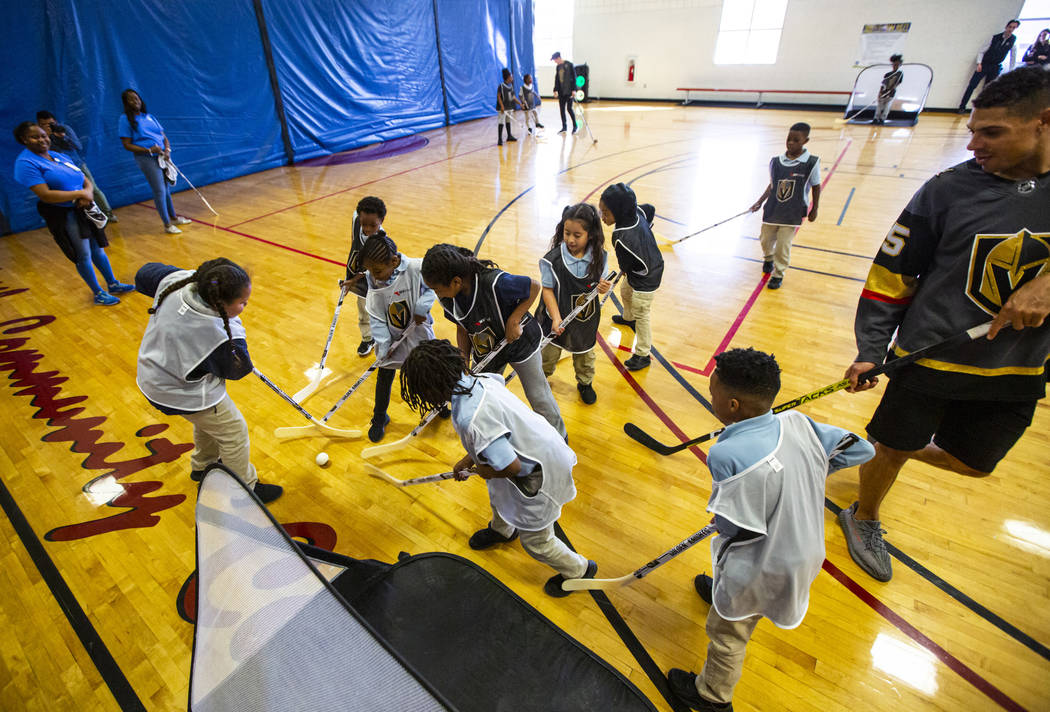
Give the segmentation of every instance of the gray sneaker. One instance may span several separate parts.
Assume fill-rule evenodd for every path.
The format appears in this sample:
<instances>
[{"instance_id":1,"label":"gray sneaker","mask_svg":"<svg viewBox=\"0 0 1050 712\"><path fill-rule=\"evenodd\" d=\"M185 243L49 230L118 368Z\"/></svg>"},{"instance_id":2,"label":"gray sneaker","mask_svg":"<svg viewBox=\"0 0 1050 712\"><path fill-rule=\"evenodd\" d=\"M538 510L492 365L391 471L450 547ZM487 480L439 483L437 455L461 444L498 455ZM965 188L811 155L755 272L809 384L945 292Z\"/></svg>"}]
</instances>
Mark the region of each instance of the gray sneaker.
<instances>
[{"instance_id":1,"label":"gray sneaker","mask_svg":"<svg viewBox=\"0 0 1050 712\"><path fill-rule=\"evenodd\" d=\"M849 508L841 511L837 517L846 539L849 552L856 564L876 580L887 582L892 578L891 560L882 536L885 532L879 520L859 520L854 517L858 503L854 502Z\"/></svg>"}]
</instances>

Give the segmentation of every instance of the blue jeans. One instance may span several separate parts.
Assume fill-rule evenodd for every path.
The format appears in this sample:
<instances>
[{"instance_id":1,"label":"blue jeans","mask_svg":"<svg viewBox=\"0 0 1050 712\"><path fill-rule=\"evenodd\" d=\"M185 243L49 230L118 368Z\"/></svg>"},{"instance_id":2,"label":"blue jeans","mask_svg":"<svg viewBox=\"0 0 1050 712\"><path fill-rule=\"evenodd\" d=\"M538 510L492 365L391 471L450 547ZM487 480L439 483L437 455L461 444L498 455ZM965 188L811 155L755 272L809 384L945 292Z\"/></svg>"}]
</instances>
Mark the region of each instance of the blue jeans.
<instances>
[{"instance_id":1,"label":"blue jeans","mask_svg":"<svg viewBox=\"0 0 1050 712\"><path fill-rule=\"evenodd\" d=\"M89 288L96 294L103 290L98 284L92 264L99 270L108 284L113 284L117 281L114 276L107 256L104 250L88 237L84 236L77 221L75 210L69 210L66 219L66 231L76 252L76 269Z\"/></svg>"},{"instance_id":2,"label":"blue jeans","mask_svg":"<svg viewBox=\"0 0 1050 712\"><path fill-rule=\"evenodd\" d=\"M140 169L146 177L152 191L155 206L166 227L171 224L176 215L171 196L170 188L159 165L155 156L147 154L135 153L134 157Z\"/></svg>"}]
</instances>

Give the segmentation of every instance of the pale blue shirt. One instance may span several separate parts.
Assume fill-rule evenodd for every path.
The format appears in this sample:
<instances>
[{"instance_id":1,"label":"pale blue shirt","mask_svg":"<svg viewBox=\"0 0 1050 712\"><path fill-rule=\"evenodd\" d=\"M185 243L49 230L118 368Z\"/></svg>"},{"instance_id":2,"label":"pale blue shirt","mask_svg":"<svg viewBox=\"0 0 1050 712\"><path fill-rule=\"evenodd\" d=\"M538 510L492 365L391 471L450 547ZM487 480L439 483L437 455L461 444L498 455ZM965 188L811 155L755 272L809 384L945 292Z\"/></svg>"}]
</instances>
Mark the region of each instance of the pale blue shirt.
<instances>
[{"instance_id":1,"label":"pale blue shirt","mask_svg":"<svg viewBox=\"0 0 1050 712\"><path fill-rule=\"evenodd\" d=\"M748 469L774 452L780 439L781 424L772 411L764 414L728 425L708 453L707 464L715 482L722 481ZM832 458L829 465L829 473L867 461L875 455L874 447L864 439L860 439L849 448ZM816 422L806 416L826 453L830 454L850 431L834 426ZM720 533L726 536L734 536L740 529L716 515L716 525Z\"/></svg>"},{"instance_id":2,"label":"pale blue shirt","mask_svg":"<svg viewBox=\"0 0 1050 712\"><path fill-rule=\"evenodd\" d=\"M378 319L370 314L369 316L372 335L375 344L377 359L382 360L386 355L392 341L386 319ZM437 294L421 281L420 286L420 292L416 300L413 313L424 318L429 315ZM388 286L401 274L408 268L403 254L397 253L401 260L387 281L380 282L375 280L371 274L366 272L368 284L372 288L380 288Z\"/></svg>"},{"instance_id":3,"label":"pale blue shirt","mask_svg":"<svg viewBox=\"0 0 1050 712\"><path fill-rule=\"evenodd\" d=\"M539 463L519 455L510 445L509 433L496 439L483 450L477 453L482 462L478 463L487 465L498 471L506 468L516 459L520 460L521 468L518 477L523 477L532 473ZM456 431L460 432L468 428L481 402L482 392L480 387L474 388L477 377L465 373L457 383L458 387L471 389L470 393L453 395L451 400L453 425Z\"/></svg>"},{"instance_id":4,"label":"pale blue shirt","mask_svg":"<svg viewBox=\"0 0 1050 712\"><path fill-rule=\"evenodd\" d=\"M584 278L589 271L592 260L590 249L585 251L582 257L578 258L571 255L563 241L559 246L563 262L570 273L579 278ZM541 285L546 288L554 288L556 283L551 267L546 261L540 260L539 265L541 280ZM604 255L602 271L603 276L607 273L608 261L607 251Z\"/></svg>"},{"instance_id":5,"label":"pale blue shirt","mask_svg":"<svg viewBox=\"0 0 1050 712\"><path fill-rule=\"evenodd\" d=\"M786 152L779 156L779 160L782 166L786 167L790 167L806 163L810 157L810 153L807 149L803 149L803 151L797 159L792 159L787 157ZM820 173L820 160L817 156L816 161L807 181L807 196L809 186L819 186L821 182Z\"/></svg>"}]
</instances>

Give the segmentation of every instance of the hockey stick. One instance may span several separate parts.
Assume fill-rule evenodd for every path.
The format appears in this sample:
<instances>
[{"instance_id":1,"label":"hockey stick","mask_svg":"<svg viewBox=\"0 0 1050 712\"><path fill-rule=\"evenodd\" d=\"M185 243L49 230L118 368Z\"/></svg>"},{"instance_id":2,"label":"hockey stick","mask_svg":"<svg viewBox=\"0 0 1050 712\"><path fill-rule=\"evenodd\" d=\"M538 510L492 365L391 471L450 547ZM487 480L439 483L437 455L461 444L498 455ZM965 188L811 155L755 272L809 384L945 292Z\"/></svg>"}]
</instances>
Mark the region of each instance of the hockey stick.
<instances>
[{"instance_id":1,"label":"hockey stick","mask_svg":"<svg viewBox=\"0 0 1050 712\"><path fill-rule=\"evenodd\" d=\"M689 234L683 237L670 241L671 245L677 244L685 240L717 227L725 223L752 212L750 208L733 216Z\"/></svg>"},{"instance_id":2,"label":"hockey stick","mask_svg":"<svg viewBox=\"0 0 1050 712\"><path fill-rule=\"evenodd\" d=\"M865 106L851 115L841 118L834 119L833 122L836 125L843 125L849 122L872 106L877 102L877 94L875 99L874 99Z\"/></svg>"},{"instance_id":3,"label":"hockey stick","mask_svg":"<svg viewBox=\"0 0 1050 712\"><path fill-rule=\"evenodd\" d=\"M418 435L440 413L441 408L433 408L423 416L420 422L409 434L394 442L387 444L368 447L361 451L361 457L365 459L379 456L402 448ZM505 338L491 351L471 370L471 374L477 374L506 346L507 342Z\"/></svg>"},{"instance_id":4,"label":"hockey stick","mask_svg":"<svg viewBox=\"0 0 1050 712\"><path fill-rule=\"evenodd\" d=\"M388 444L372 446L362 450L361 457L367 459L380 456L400 449L406 445L422 431L439 413L441 409L435 408L424 415L420 423L407 435L397 441ZM479 374L506 345L506 339L503 339L494 350L490 351L470 372L474 375ZM588 296L586 300L575 308L562 319L561 323L568 323L584 310L598 294L596 287ZM622 275L612 271L608 277L613 280L613 284L603 299L602 304L613 292L613 287ZM540 350L557 336L553 332L540 341ZM517 374L513 373L506 379L506 383L510 382Z\"/></svg>"},{"instance_id":5,"label":"hockey stick","mask_svg":"<svg viewBox=\"0 0 1050 712\"><path fill-rule=\"evenodd\" d=\"M176 171L190 186L210 211L218 218L219 215L203 195L186 176L182 172L174 162L169 158L167 160Z\"/></svg>"},{"instance_id":6,"label":"hockey stick","mask_svg":"<svg viewBox=\"0 0 1050 712\"><path fill-rule=\"evenodd\" d=\"M315 370L317 372L312 376L309 384L292 397L297 403L301 403L307 398L314 393L325 376L325 364L332 341L344 299L349 290L347 286L342 286L328 334L319 364L308 370L308 373Z\"/></svg>"},{"instance_id":7,"label":"hockey stick","mask_svg":"<svg viewBox=\"0 0 1050 712\"><path fill-rule=\"evenodd\" d=\"M357 380L331 408L321 419L320 423L325 424L331 417L345 402L381 365L380 361L377 359ZM314 424L304 426L282 427L274 429L274 436L279 439L288 439L305 436L314 432ZM415 324L414 323L404 331L397 341L392 344L387 353L392 353L406 337Z\"/></svg>"},{"instance_id":8,"label":"hockey stick","mask_svg":"<svg viewBox=\"0 0 1050 712\"><path fill-rule=\"evenodd\" d=\"M456 474L452 471L444 472L432 475L402 480L396 478L377 467L369 463L364 463L364 467L369 474L385 481L397 487L404 487L441 481L453 478Z\"/></svg>"},{"instance_id":9,"label":"hockey stick","mask_svg":"<svg viewBox=\"0 0 1050 712\"><path fill-rule=\"evenodd\" d=\"M321 422L316 419L290 396L281 389L261 372L257 368L253 368L253 373L259 377L264 383L306 418L315 426L320 428L324 433L333 437L338 437L352 439L361 437L361 430L348 430L336 429Z\"/></svg>"},{"instance_id":10,"label":"hockey stick","mask_svg":"<svg viewBox=\"0 0 1050 712\"><path fill-rule=\"evenodd\" d=\"M582 106L582 103L576 100L575 95L573 96L574 106L579 106L579 116L589 136L592 140L592 144L598 142L591 130L589 126L589 123L586 118L585 112ZM576 114L575 109L573 114Z\"/></svg>"},{"instance_id":11,"label":"hockey stick","mask_svg":"<svg viewBox=\"0 0 1050 712\"><path fill-rule=\"evenodd\" d=\"M644 577L656 569L716 532L715 524L712 522L676 545L658 557L631 573L618 578L608 579L568 579L562 582L562 589L566 591L591 590L609 590L624 586Z\"/></svg>"},{"instance_id":12,"label":"hockey stick","mask_svg":"<svg viewBox=\"0 0 1050 712\"><path fill-rule=\"evenodd\" d=\"M865 382L877 376L921 359L938 350L960 346L988 334L992 322L986 322L961 333L878 366L860 375L857 382ZM722 434L724 427L680 444L668 445L659 442L632 423L626 423L623 430L628 436L650 449L664 456L671 455L707 441ZM851 384L848 378L827 386L776 406L771 410L774 414L795 408L805 403L846 388Z\"/></svg>"}]
</instances>

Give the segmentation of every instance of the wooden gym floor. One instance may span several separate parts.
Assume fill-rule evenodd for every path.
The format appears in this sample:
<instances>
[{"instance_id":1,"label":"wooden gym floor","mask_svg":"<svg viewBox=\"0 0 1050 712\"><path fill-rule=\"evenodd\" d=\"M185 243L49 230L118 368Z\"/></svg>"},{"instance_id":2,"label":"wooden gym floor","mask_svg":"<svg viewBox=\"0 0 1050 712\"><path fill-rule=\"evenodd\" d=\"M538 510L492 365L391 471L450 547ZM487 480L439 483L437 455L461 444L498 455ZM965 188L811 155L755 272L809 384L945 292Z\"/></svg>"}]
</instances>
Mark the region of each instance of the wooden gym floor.
<instances>
[{"instance_id":1,"label":"wooden gym floor","mask_svg":"<svg viewBox=\"0 0 1050 712\"><path fill-rule=\"evenodd\" d=\"M763 190L769 157L782 151L788 125L803 119L815 126L809 148L821 157L825 186L818 220L801 228L782 290L762 289L757 216L743 217L664 252L668 267L656 304L654 365L633 375L621 367L632 337L603 316L594 407L579 402L569 360L551 378L579 458L576 498L560 521L575 547L600 563L600 577L622 576L704 525L710 481L701 449L664 458L627 439L621 427L630 420L666 443L707 432L720 425L704 406L713 355L726 347L750 345L776 353L784 371L781 401L837 381L854 356L853 314L871 257L911 194L936 171L967 158L965 117L924 115L916 128L835 127L832 113L591 103L587 114L598 142L554 134L558 121L550 101L543 108L547 136L496 147L492 118L425 133L427 146L401 156L345 165L281 168L203 188L221 216L214 220L191 191L176 194L178 211L200 222L166 236L150 202L120 208L108 252L119 278L127 282L147 260L189 267L222 255L249 267L255 286L244 320L255 365L292 394L306 384L304 373L320 355L336 299L353 207L366 194L380 195L390 210L384 226L406 255L421 256L436 241L472 246L510 271L534 275L564 204L596 199L609 182L631 182L641 201L657 205L656 233L670 240L746 209ZM0 580L0 709L49 710L185 709L193 628L179 614L179 592L194 567L194 485L188 477L189 424L151 409L135 387L135 360L149 300L134 293L114 308L95 307L78 276L43 229L0 238L0 366L9 379L0 394L2 574ZM961 710L1050 708L1050 496L1047 485L1050 405L1043 401L1032 426L991 478L974 481L910 462L882 510L888 539L899 551L890 584L870 580L849 558L832 509L850 505L858 488L855 468L830 477L825 522L828 557L803 624L791 632L760 623L734 700L737 710ZM286 494L270 508L292 530L353 556L393 561L399 552L450 551L473 559L630 678L663 710L670 709L646 671L648 655L657 668L699 668L705 656L704 607L692 590L692 576L709 568L709 548L704 542L637 584L608 594L643 650L634 655L587 593L551 600L540 589L550 572L514 545L486 552L471 552L466 538L488 520L487 492L478 480L399 490L364 474L358 454L368 441L275 440L273 428L304 421L253 376L229 386L252 429L253 458L264 480L284 485ZM328 362L334 373L305 405L322 414L371 361L357 357L356 308L348 299ZM399 478L440 472L462 455L449 423L440 420L413 447L379 462ZM801 408L813 417L861 432L883 390L862 394L835 393ZM368 427L372 389L366 386L332 421L339 427ZM406 435L417 421L395 395L387 441ZM322 449L333 459L325 470L313 464ZM437 315L439 336L453 336L449 323Z\"/></svg>"}]
</instances>

